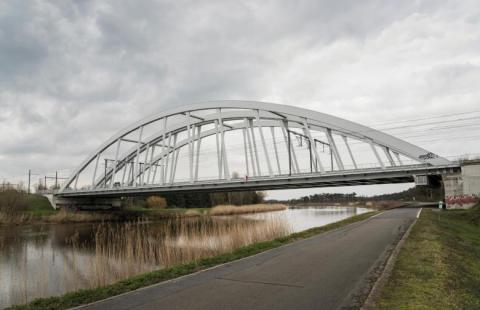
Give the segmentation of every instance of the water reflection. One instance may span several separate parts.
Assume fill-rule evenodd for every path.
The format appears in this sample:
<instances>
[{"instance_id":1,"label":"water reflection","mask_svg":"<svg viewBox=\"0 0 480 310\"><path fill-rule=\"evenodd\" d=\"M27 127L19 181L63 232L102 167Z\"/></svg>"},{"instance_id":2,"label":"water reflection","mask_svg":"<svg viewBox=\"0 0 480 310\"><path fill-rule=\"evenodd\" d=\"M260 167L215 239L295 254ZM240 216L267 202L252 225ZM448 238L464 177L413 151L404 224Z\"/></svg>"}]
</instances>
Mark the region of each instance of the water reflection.
<instances>
[{"instance_id":1,"label":"water reflection","mask_svg":"<svg viewBox=\"0 0 480 310\"><path fill-rule=\"evenodd\" d=\"M371 211L371 209L358 207L325 206L327 207L315 207L295 208L291 208L281 211L274 212L278 215L285 218L290 226L290 229L294 232L298 232L306 230L310 228L322 226L348 218L353 216ZM258 219L262 219L268 215L261 213L256 214L242 215L243 218Z\"/></svg>"},{"instance_id":2,"label":"water reflection","mask_svg":"<svg viewBox=\"0 0 480 310\"><path fill-rule=\"evenodd\" d=\"M186 219L177 219L151 223L115 224L101 224L37 225L17 227L0 227L0 308L15 304L27 302L35 298L62 294L73 290L104 285L135 274L172 265L206 256L230 251L235 248L251 243L269 239L338 221L370 210L363 208L339 207L305 208L230 217L209 217Z\"/></svg>"}]
</instances>

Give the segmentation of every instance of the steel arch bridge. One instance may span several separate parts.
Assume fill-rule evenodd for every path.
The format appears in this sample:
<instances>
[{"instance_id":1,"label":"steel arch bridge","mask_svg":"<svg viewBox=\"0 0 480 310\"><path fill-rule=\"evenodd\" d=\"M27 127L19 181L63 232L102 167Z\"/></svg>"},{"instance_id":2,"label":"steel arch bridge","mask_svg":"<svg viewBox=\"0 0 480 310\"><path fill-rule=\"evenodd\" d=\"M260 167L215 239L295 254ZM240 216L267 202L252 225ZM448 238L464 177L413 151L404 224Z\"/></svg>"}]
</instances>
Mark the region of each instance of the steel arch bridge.
<instances>
[{"instance_id":1,"label":"steel arch bridge","mask_svg":"<svg viewBox=\"0 0 480 310\"><path fill-rule=\"evenodd\" d=\"M458 169L458 165L424 149L382 132L341 118L310 110L291 106L251 101L212 101L170 109L145 118L118 132L85 159L75 170L55 195L59 197L113 197L177 191L208 191L287 188L409 182L413 181L414 175L439 174Z\"/></svg>"}]
</instances>

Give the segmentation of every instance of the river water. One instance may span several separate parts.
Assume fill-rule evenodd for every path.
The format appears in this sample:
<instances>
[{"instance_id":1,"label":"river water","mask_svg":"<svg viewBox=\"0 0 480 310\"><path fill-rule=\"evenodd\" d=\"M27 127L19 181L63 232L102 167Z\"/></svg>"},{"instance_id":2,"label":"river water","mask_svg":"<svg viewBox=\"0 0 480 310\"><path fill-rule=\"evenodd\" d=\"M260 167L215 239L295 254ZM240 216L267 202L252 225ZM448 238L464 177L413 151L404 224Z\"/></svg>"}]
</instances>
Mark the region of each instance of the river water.
<instances>
[{"instance_id":1,"label":"river water","mask_svg":"<svg viewBox=\"0 0 480 310\"><path fill-rule=\"evenodd\" d=\"M219 253L227 252L244 245L332 223L359 214L372 210L366 208L333 206L288 209L281 211L234 216L205 217L186 219L175 219L158 222L146 222L101 224L97 223L71 224L31 225L14 227L0 226L0 308L27 302L39 297L48 297L83 288L90 288L114 282L137 274Z\"/></svg>"}]
</instances>

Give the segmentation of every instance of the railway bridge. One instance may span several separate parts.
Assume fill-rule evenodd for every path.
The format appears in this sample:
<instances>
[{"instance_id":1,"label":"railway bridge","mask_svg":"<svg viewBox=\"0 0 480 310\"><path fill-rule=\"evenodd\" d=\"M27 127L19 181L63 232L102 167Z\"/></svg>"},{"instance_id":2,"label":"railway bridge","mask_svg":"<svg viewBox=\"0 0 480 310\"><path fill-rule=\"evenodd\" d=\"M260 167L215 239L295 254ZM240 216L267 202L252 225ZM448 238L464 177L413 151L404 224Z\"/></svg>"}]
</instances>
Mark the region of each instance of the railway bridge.
<instances>
[{"instance_id":1,"label":"railway bridge","mask_svg":"<svg viewBox=\"0 0 480 310\"><path fill-rule=\"evenodd\" d=\"M118 205L120 197L187 191L228 191L281 189L307 187L322 187L413 182L422 185L441 183L442 178L460 175L462 170L460 162L453 162L420 147L377 130L328 114L292 106L250 101L212 101L178 107L151 115L125 128L103 143L78 166L60 188L49 196L54 207L66 206L97 207Z\"/></svg>"}]
</instances>

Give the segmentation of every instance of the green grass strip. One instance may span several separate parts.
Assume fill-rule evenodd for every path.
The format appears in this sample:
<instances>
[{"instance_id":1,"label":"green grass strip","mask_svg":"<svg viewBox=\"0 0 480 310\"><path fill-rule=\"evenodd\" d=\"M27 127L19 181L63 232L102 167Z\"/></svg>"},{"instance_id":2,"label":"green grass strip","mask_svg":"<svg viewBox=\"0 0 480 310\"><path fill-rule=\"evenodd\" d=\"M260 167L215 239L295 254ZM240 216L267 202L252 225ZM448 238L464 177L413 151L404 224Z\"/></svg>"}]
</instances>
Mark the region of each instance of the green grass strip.
<instances>
[{"instance_id":1,"label":"green grass strip","mask_svg":"<svg viewBox=\"0 0 480 310\"><path fill-rule=\"evenodd\" d=\"M441 211L424 209L421 215L403 246L398 257L393 271L376 304L375 309L480 309L480 208L469 210L455 210Z\"/></svg>"},{"instance_id":2,"label":"green grass strip","mask_svg":"<svg viewBox=\"0 0 480 310\"><path fill-rule=\"evenodd\" d=\"M375 212L370 212L354 216L338 222L296 233L269 241L261 242L242 247L232 252L212 257L207 257L196 261L135 276L107 286L90 289L85 289L67 293L61 296L37 299L27 304L13 306L7 309L64 309L89 303L100 300L164 281L172 279L229 262L250 256L299 240L311 237L327 231L333 230L352 223L364 220L380 212Z\"/></svg>"}]
</instances>

